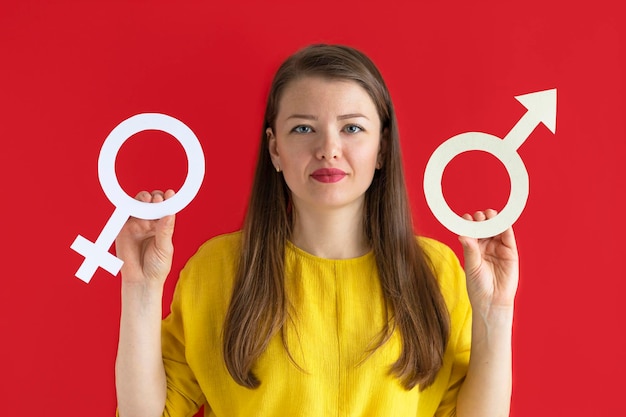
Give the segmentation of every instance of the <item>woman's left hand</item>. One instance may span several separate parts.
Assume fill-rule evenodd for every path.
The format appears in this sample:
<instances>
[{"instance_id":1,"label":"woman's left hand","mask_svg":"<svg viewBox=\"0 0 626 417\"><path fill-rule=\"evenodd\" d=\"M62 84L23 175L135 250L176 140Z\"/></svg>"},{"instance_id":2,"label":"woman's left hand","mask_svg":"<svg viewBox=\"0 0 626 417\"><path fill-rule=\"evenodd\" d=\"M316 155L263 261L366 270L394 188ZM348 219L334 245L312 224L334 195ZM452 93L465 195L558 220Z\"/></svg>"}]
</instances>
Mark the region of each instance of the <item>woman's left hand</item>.
<instances>
[{"instance_id":1,"label":"woman's left hand","mask_svg":"<svg viewBox=\"0 0 626 417\"><path fill-rule=\"evenodd\" d=\"M467 287L470 300L474 312L486 317L494 310L499 311L503 309L512 309L518 284L519 272L518 253L514 234L511 227L501 234L488 238L477 239L463 236L459 237L464 253L464 267L467 279ZM481 221L490 219L498 215L495 210L489 209L474 213L473 217L468 214L463 215L466 220Z\"/></svg>"}]
</instances>

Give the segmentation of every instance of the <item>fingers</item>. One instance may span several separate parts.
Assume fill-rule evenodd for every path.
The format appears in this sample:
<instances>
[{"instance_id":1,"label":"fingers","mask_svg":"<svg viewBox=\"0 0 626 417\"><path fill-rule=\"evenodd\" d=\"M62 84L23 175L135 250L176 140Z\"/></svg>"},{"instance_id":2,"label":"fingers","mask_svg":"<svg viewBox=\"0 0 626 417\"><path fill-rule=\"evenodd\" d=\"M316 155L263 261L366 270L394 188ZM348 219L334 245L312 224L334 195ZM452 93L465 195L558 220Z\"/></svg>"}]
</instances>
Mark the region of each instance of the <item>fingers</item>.
<instances>
[{"instance_id":1,"label":"fingers","mask_svg":"<svg viewBox=\"0 0 626 417\"><path fill-rule=\"evenodd\" d=\"M151 202L152 198L151 194L149 192L145 191L141 191L136 195L135 199L144 202Z\"/></svg>"},{"instance_id":2,"label":"fingers","mask_svg":"<svg viewBox=\"0 0 626 417\"><path fill-rule=\"evenodd\" d=\"M498 215L498 211L493 209L487 209L483 211L477 211L472 215L465 213L462 217L463 219L471 221L483 221L491 219ZM513 229L514 228L510 227L500 234L493 237L498 237L504 245L510 248L516 248L516 243ZM459 239L464 246L470 244L469 239L471 238L459 236Z\"/></svg>"},{"instance_id":3,"label":"fingers","mask_svg":"<svg viewBox=\"0 0 626 417\"><path fill-rule=\"evenodd\" d=\"M155 190L151 192L145 191L141 191L136 195L135 199L143 202L158 203L173 197L176 193L171 189L169 189L164 192L160 190Z\"/></svg>"},{"instance_id":4,"label":"fingers","mask_svg":"<svg viewBox=\"0 0 626 417\"><path fill-rule=\"evenodd\" d=\"M495 217L498 213L496 210L492 209L487 209L483 211L477 211L472 215L466 213L461 217L465 219L465 220L482 221L490 219Z\"/></svg>"},{"instance_id":5,"label":"fingers","mask_svg":"<svg viewBox=\"0 0 626 417\"><path fill-rule=\"evenodd\" d=\"M155 190L151 192L152 198L152 203L157 203L161 202L165 200L163 192L159 190Z\"/></svg>"},{"instance_id":6,"label":"fingers","mask_svg":"<svg viewBox=\"0 0 626 417\"><path fill-rule=\"evenodd\" d=\"M164 192L160 191L161 190L156 190L151 193L152 197L152 202L155 203L161 202L170 198L174 196L175 194L174 190L170 189L169 189Z\"/></svg>"},{"instance_id":7,"label":"fingers","mask_svg":"<svg viewBox=\"0 0 626 417\"><path fill-rule=\"evenodd\" d=\"M483 211L476 211L472 216L468 213L463 214L462 218L469 221L484 221L493 218L497 215L497 211L493 209L487 209ZM465 236L459 236L459 240L463 247L466 257L473 253L477 253L479 250L478 243L478 239Z\"/></svg>"},{"instance_id":8,"label":"fingers","mask_svg":"<svg viewBox=\"0 0 626 417\"><path fill-rule=\"evenodd\" d=\"M168 234L173 233L174 219L174 215L170 215L156 221L141 220L141 219L131 216L129 222L140 225L141 229L146 227L151 228L152 226L147 225L154 223L156 228L163 230ZM150 192L144 190L139 192L135 197L136 200L147 203L160 203L174 196L175 192L171 189L169 189L164 192L160 190L154 190Z\"/></svg>"},{"instance_id":9,"label":"fingers","mask_svg":"<svg viewBox=\"0 0 626 417\"><path fill-rule=\"evenodd\" d=\"M175 190L169 189L164 193L164 197L166 200L174 196L175 192L173 191Z\"/></svg>"},{"instance_id":10,"label":"fingers","mask_svg":"<svg viewBox=\"0 0 626 417\"><path fill-rule=\"evenodd\" d=\"M488 209L484 211L476 211L472 216L468 213L463 214L462 218L469 221L484 221L492 218L497 215L497 211L492 209ZM459 239L464 248L472 248L476 245L478 240L476 239L465 236L459 236Z\"/></svg>"}]
</instances>

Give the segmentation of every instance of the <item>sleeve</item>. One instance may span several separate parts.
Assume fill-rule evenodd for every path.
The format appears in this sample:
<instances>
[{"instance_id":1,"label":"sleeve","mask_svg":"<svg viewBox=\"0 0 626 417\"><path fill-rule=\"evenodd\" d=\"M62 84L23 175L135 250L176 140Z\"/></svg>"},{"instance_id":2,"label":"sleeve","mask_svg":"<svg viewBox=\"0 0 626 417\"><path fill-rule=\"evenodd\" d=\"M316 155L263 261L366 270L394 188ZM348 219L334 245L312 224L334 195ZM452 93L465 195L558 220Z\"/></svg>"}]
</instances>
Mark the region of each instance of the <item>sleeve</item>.
<instances>
[{"instance_id":1,"label":"sleeve","mask_svg":"<svg viewBox=\"0 0 626 417\"><path fill-rule=\"evenodd\" d=\"M162 352L167 384L167 394L165 408L163 416L168 417L184 417L193 416L206 401L192 369L187 362L187 347L185 341L185 318L184 314L187 297L193 296L190 288L194 275L193 258L182 272L174 293L170 314L162 321Z\"/></svg>"},{"instance_id":2,"label":"sleeve","mask_svg":"<svg viewBox=\"0 0 626 417\"><path fill-rule=\"evenodd\" d=\"M446 381L442 381L444 392L441 400L434 415L436 417L455 417L458 393L464 381L468 370L470 357L472 321L472 313L466 286L466 280L465 273L455 253L446 245L429 239L429 244L425 245L438 281L449 311L450 319L450 337L444 358L444 365Z\"/></svg>"},{"instance_id":3,"label":"sleeve","mask_svg":"<svg viewBox=\"0 0 626 417\"><path fill-rule=\"evenodd\" d=\"M459 391L465 379L469 365L471 338L471 310L467 308L463 321L459 324L461 328L454 352L452 368L447 389L444 394L443 398L435 414L435 417L456 417L456 404Z\"/></svg>"}]
</instances>

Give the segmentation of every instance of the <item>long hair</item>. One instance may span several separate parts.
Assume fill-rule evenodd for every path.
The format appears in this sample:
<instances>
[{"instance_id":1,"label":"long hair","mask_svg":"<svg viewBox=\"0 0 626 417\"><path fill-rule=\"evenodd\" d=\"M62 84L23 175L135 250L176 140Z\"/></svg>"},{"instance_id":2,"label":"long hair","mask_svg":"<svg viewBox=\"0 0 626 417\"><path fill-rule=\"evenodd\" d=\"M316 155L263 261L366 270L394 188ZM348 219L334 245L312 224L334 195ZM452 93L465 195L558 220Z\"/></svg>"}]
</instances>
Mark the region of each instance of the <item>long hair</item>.
<instances>
[{"instance_id":1,"label":"long hair","mask_svg":"<svg viewBox=\"0 0 626 417\"><path fill-rule=\"evenodd\" d=\"M403 171L396 117L389 92L379 71L368 57L353 48L337 45L311 45L290 56L278 69L269 92L252 191L243 227L241 252L231 300L224 324L223 354L227 368L236 383L254 389L261 383L252 371L253 365L266 348L272 337L280 332L285 348L289 353L283 329L288 316L284 280L285 245L292 232L289 191L282 175L276 173L268 149L267 127L275 128L278 105L286 86L295 80L308 76L320 76L329 79L354 81L364 89L375 103L381 122L383 147L381 168L377 170L365 197L363 227L375 257L385 304L390 314L373 349L381 347L396 330L401 335L402 349L399 357L389 371L401 381L406 390L418 385L423 389L431 384L442 365L449 334L449 318L446 306L428 260L415 238Z\"/></svg>"}]
</instances>

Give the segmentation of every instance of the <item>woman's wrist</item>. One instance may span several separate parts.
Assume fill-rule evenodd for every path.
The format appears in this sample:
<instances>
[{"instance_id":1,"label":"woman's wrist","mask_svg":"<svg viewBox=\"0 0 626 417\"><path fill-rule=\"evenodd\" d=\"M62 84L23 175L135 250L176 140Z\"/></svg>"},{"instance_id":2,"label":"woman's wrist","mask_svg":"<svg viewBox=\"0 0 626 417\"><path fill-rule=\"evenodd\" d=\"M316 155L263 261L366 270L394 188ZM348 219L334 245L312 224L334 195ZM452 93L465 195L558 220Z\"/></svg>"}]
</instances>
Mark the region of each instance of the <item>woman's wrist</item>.
<instances>
[{"instance_id":1,"label":"woman's wrist","mask_svg":"<svg viewBox=\"0 0 626 417\"><path fill-rule=\"evenodd\" d=\"M472 315L472 341L473 345L481 343L485 343L489 345L510 345L511 341L513 320L514 312L513 307L492 307L485 311L474 311Z\"/></svg>"},{"instance_id":2,"label":"woman's wrist","mask_svg":"<svg viewBox=\"0 0 626 417\"><path fill-rule=\"evenodd\" d=\"M164 287L163 283L155 282L146 282L122 281L121 296L122 294L122 304L127 306L130 305L138 305L144 307L155 305L160 309L161 307Z\"/></svg>"}]
</instances>

